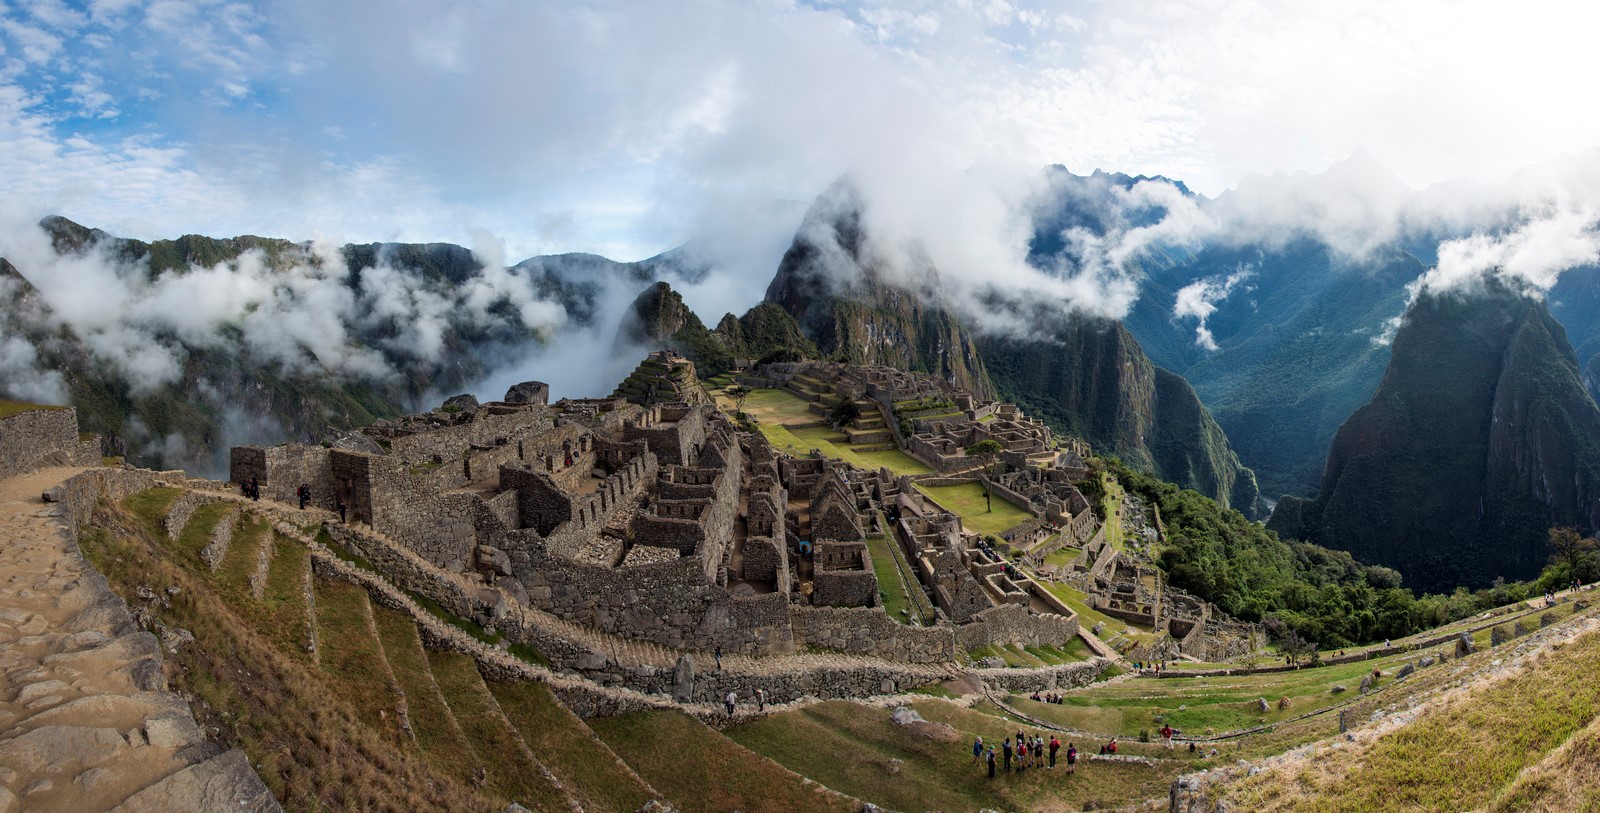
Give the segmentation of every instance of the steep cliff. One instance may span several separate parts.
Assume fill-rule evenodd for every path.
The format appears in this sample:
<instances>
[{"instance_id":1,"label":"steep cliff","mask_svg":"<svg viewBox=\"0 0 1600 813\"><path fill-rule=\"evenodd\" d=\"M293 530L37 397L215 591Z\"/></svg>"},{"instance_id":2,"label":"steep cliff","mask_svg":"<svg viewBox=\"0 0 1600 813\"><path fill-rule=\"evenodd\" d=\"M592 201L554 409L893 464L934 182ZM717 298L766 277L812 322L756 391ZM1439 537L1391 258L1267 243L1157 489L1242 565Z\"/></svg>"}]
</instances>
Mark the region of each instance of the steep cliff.
<instances>
[{"instance_id":1,"label":"steep cliff","mask_svg":"<svg viewBox=\"0 0 1600 813\"><path fill-rule=\"evenodd\" d=\"M1058 321L1052 341L980 337L978 347L1002 396L1067 432L1086 439L1099 450L1155 472L1160 478L1195 490L1255 518L1266 513L1252 472L1240 464L1223 432L1182 377L1154 365L1120 322L1079 317Z\"/></svg>"},{"instance_id":2,"label":"steep cliff","mask_svg":"<svg viewBox=\"0 0 1600 813\"><path fill-rule=\"evenodd\" d=\"M766 299L788 310L824 354L861 362L936 373L955 385L1013 401L1063 431L1087 439L1101 451L1118 456L1254 517L1265 513L1252 471L1241 465L1221 430L1183 378L1155 366L1120 322L1043 310L1032 322L1049 338L1023 339L982 336L967 331L947 301L932 263L891 273L875 258L869 235L864 233L861 203L845 181L825 193L811 209L769 288Z\"/></svg>"},{"instance_id":3,"label":"steep cliff","mask_svg":"<svg viewBox=\"0 0 1600 813\"><path fill-rule=\"evenodd\" d=\"M766 301L780 306L795 318L802 332L825 355L854 363L877 364L937 375L954 385L987 396L994 392L971 334L946 305L936 269L926 262L914 269L891 270L872 250L863 227L861 204L851 184L842 180L823 194L808 213L767 290Z\"/></svg>"},{"instance_id":4,"label":"steep cliff","mask_svg":"<svg viewBox=\"0 0 1600 813\"><path fill-rule=\"evenodd\" d=\"M1410 308L1394 341L1390 363L1373 398L1341 426L1333 442L1316 499L1283 501L1269 526L1280 533L1352 552L1358 558L1399 568L1414 587L1439 589L1535 576L1547 558L1546 529L1559 523L1593 530L1600 522L1600 409L1586 390L1565 331L1542 303L1492 280L1479 291L1421 295Z\"/></svg>"}]
</instances>

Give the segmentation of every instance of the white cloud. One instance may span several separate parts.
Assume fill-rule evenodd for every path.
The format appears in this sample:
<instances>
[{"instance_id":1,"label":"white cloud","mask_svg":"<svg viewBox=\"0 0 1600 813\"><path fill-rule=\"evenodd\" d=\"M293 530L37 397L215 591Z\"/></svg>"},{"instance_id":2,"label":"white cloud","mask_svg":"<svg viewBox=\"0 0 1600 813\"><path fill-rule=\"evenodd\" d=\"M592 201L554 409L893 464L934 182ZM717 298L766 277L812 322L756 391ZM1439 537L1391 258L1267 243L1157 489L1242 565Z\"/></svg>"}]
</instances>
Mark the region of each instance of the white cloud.
<instances>
[{"instance_id":1,"label":"white cloud","mask_svg":"<svg viewBox=\"0 0 1600 813\"><path fill-rule=\"evenodd\" d=\"M1224 277L1214 277L1195 281L1180 289L1176 295L1173 313L1175 319L1196 318L1196 344L1208 351L1216 351L1218 346L1207 324L1208 319L1217 309L1219 303L1230 295L1233 289L1253 275L1253 269L1248 266L1242 265L1233 272Z\"/></svg>"}]
</instances>

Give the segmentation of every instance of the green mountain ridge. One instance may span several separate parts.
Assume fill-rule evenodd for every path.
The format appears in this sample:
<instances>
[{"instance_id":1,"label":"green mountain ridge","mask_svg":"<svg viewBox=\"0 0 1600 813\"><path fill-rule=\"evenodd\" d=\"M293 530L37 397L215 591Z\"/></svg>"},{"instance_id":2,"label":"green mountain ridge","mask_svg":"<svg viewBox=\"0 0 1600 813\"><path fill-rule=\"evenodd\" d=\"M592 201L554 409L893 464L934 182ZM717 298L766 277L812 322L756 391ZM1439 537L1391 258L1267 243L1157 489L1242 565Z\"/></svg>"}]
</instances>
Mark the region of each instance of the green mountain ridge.
<instances>
[{"instance_id":1,"label":"green mountain ridge","mask_svg":"<svg viewBox=\"0 0 1600 813\"><path fill-rule=\"evenodd\" d=\"M1555 524L1594 530L1600 522L1600 409L1585 388L1565 330L1543 303L1491 279L1480 293L1424 293L1414 302L1394 340L1390 363L1373 397L1341 426L1332 443L1318 494L1314 499L1284 498L1268 525L1279 534L1349 551L1359 559L1399 568L1413 586L1434 590L1536 576L1549 554L1544 532Z\"/></svg>"}]
</instances>

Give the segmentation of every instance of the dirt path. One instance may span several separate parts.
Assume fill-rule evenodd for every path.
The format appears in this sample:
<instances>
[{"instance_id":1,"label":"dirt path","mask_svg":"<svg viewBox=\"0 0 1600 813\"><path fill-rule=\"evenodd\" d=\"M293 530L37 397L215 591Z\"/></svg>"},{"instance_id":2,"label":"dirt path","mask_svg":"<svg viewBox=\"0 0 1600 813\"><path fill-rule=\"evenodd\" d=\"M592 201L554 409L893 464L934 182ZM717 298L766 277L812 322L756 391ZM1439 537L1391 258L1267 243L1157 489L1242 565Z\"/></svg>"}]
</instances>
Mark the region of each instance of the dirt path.
<instances>
[{"instance_id":1,"label":"dirt path","mask_svg":"<svg viewBox=\"0 0 1600 813\"><path fill-rule=\"evenodd\" d=\"M50 468L0 481L0 811L202 810L275 811L279 808L240 751L226 751L206 740L183 699L166 690L156 638L133 623L126 606L83 558L60 516L60 506L43 502L40 496L80 470Z\"/></svg>"}]
</instances>

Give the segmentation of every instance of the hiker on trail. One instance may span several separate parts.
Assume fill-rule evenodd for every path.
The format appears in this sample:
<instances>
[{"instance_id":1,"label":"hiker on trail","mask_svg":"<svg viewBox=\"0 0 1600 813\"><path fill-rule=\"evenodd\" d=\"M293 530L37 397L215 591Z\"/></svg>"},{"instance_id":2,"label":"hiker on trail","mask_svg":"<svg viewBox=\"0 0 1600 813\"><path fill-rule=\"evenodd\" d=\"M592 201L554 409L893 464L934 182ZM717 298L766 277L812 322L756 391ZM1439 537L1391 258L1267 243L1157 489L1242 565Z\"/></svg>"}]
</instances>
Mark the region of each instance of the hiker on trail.
<instances>
[{"instance_id":1,"label":"hiker on trail","mask_svg":"<svg viewBox=\"0 0 1600 813\"><path fill-rule=\"evenodd\" d=\"M247 498L249 497L249 479L241 478L239 485L241 492L241 496Z\"/></svg>"},{"instance_id":2,"label":"hiker on trail","mask_svg":"<svg viewBox=\"0 0 1600 813\"><path fill-rule=\"evenodd\" d=\"M716 668L719 673L722 669L722 662L721 664L722 652L720 646L717 646L714 650L714 657Z\"/></svg>"},{"instance_id":3,"label":"hiker on trail","mask_svg":"<svg viewBox=\"0 0 1600 813\"><path fill-rule=\"evenodd\" d=\"M336 509L339 514L341 524L346 523L346 517L347 507L342 498L336 498Z\"/></svg>"},{"instance_id":4,"label":"hiker on trail","mask_svg":"<svg viewBox=\"0 0 1600 813\"><path fill-rule=\"evenodd\" d=\"M982 737L980 736L975 739L972 749L973 757L973 763L977 763L982 756L984 751L984 747Z\"/></svg>"},{"instance_id":5,"label":"hiker on trail","mask_svg":"<svg viewBox=\"0 0 1600 813\"><path fill-rule=\"evenodd\" d=\"M986 758L988 774L988 778L992 780L996 774L996 760L994 750L991 746L986 752Z\"/></svg>"},{"instance_id":6,"label":"hiker on trail","mask_svg":"<svg viewBox=\"0 0 1600 813\"><path fill-rule=\"evenodd\" d=\"M1011 741L1008 737L1002 744L1003 764L1004 770L1008 772L1012 771L1012 763L1013 749Z\"/></svg>"},{"instance_id":7,"label":"hiker on trail","mask_svg":"<svg viewBox=\"0 0 1600 813\"><path fill-rule=\"evenodd\" d=\"M259 501L260 495L259 482L257 478L252 477L250 481L249 497L253 500Z\"/></svg>"},{"instance_id":8,"label":"hiker on trail","mask_svg":"<svg viewBox=\"0 0 1600 813\"><path fill-rule=\"evenodd\" d=\"M1078 751L1075 744L1070 744L1066 755L1068 773L1075 773L1075 766L1078 759Z\"/></svg>"},{"instance_id":9,"label":"hiker on trail","mask_svg":"<svg viewBox=\"0 0 1600 813\"><path fill-rule=\"evenodd\" d=\"M1043 768L1045 764L1045 759L1046 741L1042 735L1036 735L1034 742L1034 751L1038 765Z\"/></svg>"},{"instance_id":10,"label":"hiker on trail","mask_svg":"<svg viewBox=\"0 0 1600 813\"><path fill-rule=\"evenodd\" d=\"M735 690L730 690L724 699L725 706L729 717L733 717L735 711L735 707L737 699L737 694Z\"/></svg>"},{"instance_id":11,"label":"hiker on trail","mask_svg":"<svg viewBox=\"0 0 1600 813\"><path fill-rule=\"evenodd\" d=\"M310 489L308 484L301 484L297 490L297 494L299 501L299 506L300 510L305 510L310 498Z\"/></svg>"},{"instance_id":12,"label":"hiker on trail","mask_svg":"<svg viewBox=\"0 0 1600 813\"><path fill-rule=\"evenodd\" d=\"M1166 750L1173 750L1173 740L1174 732L1169 723L1162 728L1161 732L1163 737Z\"/></svg>"},{"instance_id":13,"label":"hiker on trail","mask_svg":"<svg viewBox=\"0 0 1600 813\"><path fill-rule=\"evenodd\" d=\"M754 694L758 705L758 712L764 712L765 696L764 690L760 688L756 689Z\"/></svg>"}]
</instances>

